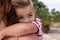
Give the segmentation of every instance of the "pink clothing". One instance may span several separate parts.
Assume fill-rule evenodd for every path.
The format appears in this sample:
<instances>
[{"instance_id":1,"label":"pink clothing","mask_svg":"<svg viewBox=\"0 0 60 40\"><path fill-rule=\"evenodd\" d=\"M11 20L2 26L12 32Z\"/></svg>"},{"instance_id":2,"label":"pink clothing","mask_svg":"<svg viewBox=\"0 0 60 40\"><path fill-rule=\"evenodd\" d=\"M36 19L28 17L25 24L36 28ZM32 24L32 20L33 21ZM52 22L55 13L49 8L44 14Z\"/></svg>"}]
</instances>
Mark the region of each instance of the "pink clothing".
<instances>
[{"instance_id":1,"label":"pink clothing","mask_svg":"<svg viewBox=\"0 0 60 40\"><path fill-rule=\"evenodd\" d=\"M39 18L35 18L35 20L31 23L33 23L37 26L39 30L37 34L37 36L38 36L40 40L42 40L42 34L43 36L42 29L42 23L40 19Z\"/></svg>"}]
</instances>

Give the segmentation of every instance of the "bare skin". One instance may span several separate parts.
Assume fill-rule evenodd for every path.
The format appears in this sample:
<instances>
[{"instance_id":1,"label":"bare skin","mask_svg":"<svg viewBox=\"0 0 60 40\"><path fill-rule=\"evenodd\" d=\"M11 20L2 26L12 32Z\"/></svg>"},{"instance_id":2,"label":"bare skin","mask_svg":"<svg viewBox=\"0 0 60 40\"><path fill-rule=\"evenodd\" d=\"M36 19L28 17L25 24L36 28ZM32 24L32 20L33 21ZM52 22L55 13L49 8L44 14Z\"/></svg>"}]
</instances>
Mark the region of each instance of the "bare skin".
<instances>
[{"instance_id":1,"label":"bare skin","mask_svg":"<svg viewBox=\"0 0 60 40\"><path fill-rule=\"evenodd\" d=\"M12 35L16 37L9 37L7 39L4 40L13 40L14 39L14 40L17 40L17 38L19 35L23 35L24 34L25 36L21 36L18 38L18 40L22 39L22 40L25 40L25 39L28 40L29 39L29 40L32 40L33 39L35 40L35 39L38 39L37 35L34 34L30 34L30 35L25 35L26 33L25 32L21 34L21 33L18 32L17 34L15 30L15 33L13 33L13 32L15 29L19 29L17 31L21 29L19 27L17 28L15 24L15 28L14 27L10 27L4 30L3 30L2 35L4 33L4 35ZM28 33L31 33L27 31ZM13 34L10 33L12 32ZM1 37L3 37L0 35ZM13 30L13 31L10 31ZM26 27L24 26L24 27ZM10 30L10 29L12 29ZM6 32L6 31L8 31ZM19 25L18 25L19 26ZM20 26L21 26L21 25ZM31 29L30 29L31 30ZM5 32L4 32L5 31ZM33 32L33 31L32 31ZM0 34L1 34L1 33ZM8 33L8 34L7 33ZM24 34L25 33L25 34Z\"/></svg>"},{"instance_id":2,"label":"bare skin","mask_svg":"<svg viewBox=\"0 0 60 40\"><path fill-rule=\"evenodd\" d=\"M37 36L35 35L37 34L31 34L29 35L23 36L16 38L18 37L11 37L4 40L39 40Z\"/></svg>"}]
</instances>

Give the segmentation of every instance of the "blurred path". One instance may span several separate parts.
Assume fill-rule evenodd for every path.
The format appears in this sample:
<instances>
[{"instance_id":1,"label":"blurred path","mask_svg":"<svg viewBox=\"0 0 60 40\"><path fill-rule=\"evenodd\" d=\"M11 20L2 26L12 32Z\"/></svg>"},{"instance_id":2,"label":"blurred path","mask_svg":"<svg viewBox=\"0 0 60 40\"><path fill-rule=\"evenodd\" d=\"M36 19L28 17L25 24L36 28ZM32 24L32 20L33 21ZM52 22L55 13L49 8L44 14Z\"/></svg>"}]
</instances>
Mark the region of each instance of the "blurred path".
<instances>
[{"instance_id":1,"label":"blurred path","mask_svg":"<svg viewBox=\"0 0 60 40\"><path fill-rule=\"evenodd\" d=\"M50 31L48 34L43 34L43 40L60 40L60 28L50 27L51 30Z\"/></svg>"}]
</instances>

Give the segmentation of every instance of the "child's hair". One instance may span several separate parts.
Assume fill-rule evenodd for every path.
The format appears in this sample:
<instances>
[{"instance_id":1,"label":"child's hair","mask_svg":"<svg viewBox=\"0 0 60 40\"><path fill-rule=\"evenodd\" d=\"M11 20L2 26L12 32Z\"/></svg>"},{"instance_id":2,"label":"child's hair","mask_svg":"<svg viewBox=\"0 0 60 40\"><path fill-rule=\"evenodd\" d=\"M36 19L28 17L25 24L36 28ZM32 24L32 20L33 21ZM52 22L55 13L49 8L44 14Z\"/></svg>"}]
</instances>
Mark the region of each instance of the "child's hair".
<instances>
[{"instance_id":1,"label":"child's hair","mask_svg":"<svg viewBox=\"0 0 60 40\"><path fill-rule=\"evenodd\" d=\"M7 22L6 26L12 25L18 23L19 23L17 19L16 13L14 8L12 7L10 11L9 12L8 14L7 12L6 18L6 22Z\"/></svg>"},{"instance_id":2,"label":"child's hair","mask_svg":"<svg viewBox=\"0 0 60 40\"><path fill-rule=\"evenodd\" d=\"M16 7L22 7L20 8L25 7L29 5L30 5L30 0L13 0L11 1L13 6Z\"/></svg>"}]
</instances>

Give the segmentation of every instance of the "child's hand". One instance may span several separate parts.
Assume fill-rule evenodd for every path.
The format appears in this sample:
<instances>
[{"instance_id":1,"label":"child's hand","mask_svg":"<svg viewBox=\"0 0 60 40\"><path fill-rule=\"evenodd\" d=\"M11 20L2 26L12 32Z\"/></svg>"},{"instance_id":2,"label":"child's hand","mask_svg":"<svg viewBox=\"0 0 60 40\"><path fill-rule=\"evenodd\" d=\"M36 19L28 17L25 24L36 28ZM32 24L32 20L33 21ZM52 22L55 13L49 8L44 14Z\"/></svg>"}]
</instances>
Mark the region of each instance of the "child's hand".
<instances>
[{"instance_id":1,"label":"child's hand","mask_svg":"<svg viewBox=\"0 0 60 40\"><path fill-rule=\"evenodd\" d=\"M4 37L1 31L0 34L0 40L2 40L3 36Z\"/></svg>"}]
</instances>

